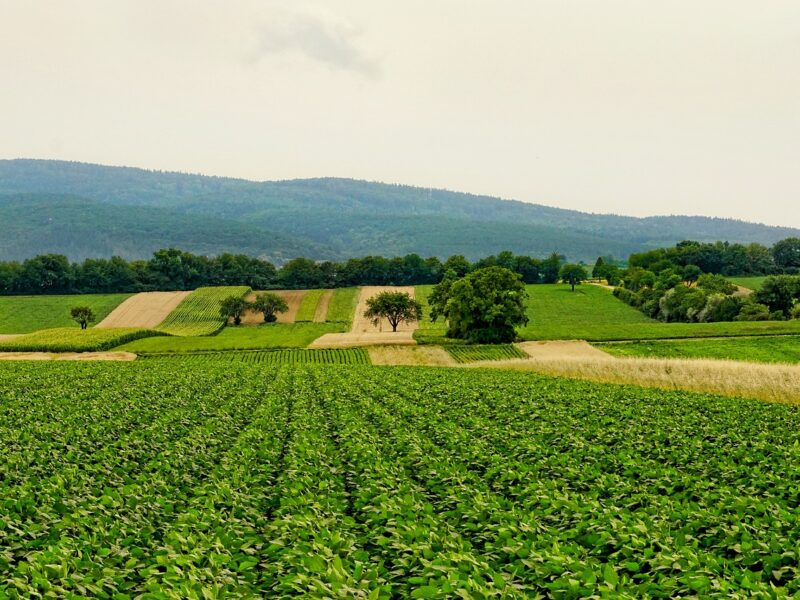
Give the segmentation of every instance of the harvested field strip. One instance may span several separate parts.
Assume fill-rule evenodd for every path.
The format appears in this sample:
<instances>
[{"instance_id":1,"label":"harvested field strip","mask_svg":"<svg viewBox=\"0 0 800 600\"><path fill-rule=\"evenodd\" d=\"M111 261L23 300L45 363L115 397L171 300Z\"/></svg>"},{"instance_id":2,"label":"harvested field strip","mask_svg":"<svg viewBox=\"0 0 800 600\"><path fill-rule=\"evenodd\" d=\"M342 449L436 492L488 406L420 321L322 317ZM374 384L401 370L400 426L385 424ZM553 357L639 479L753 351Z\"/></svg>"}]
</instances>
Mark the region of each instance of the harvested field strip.
<instances>
[{"instance_id":1,"label":"harvested field strip","mask_svg":"<svg viewBox=\"0 0 800 600\"><path fill-rule=\"evenodd\" d=\"M8 441L0 466L0 497L15 499L2 507L0 593L21 598L38 597L45 586L52 597L166 597L335 597L328 590L347 589L340 597L366 598L707 597L794 597L800 587L793 571L800 518L796 508L800 415L795 407L708 395L593 383L488 369L376 368L308 365L258 368L220 358L196 365L156 359L114 365L0 363L0 439Z\"/></svg>"},{"instance_id":2,"label":"harvested field strip","mask_svg":"<svg viewBox=\"0 0 800 600\"><path fill-rule=\"evenodd\" d=\"M145 292L134 295L128 298L118 306L104 319L95 328L117 328L121 327L144 328L155 328L163 322L169 315L191 292L187 291L179 291L175 292Z\"/></svg>"},{"instance_id":3,"label":"harvested field strip","mask_svg":"<svg viewBox=\"0 0 800 600\"><path fill-rule=\"evenodd\" d=\"M358 298L360 288L354 287L348 288L338 288L334 290L329 306L326 322L346 323L350 324L352 323Z\"/></svg>"},{"instance_id":4,"label":"harvested field strip","mask_svg":"<svg viewBox=\"0 0 800 600\"><path fill-rule=\"evenodd\" d=\"M605 383L626 384L660 388L668 390L682 390L797 404L800 403L800 365L780 365L718 360L688 360L633 358L614 358L607 355L601 358L569 357L503 361L481 363L481 367L528 371L550 375L583 379ZM468 369L474 365L465 365Z\"/></svg>"},{"instance_id":5,"label":"harvested field strip","mask_svg":"<svg viewBox=\"0 0 800 600\"><path fill-rule=\"evenodd\" d=\"M191 292L168 316L157 329L168 334L179 336L198 336L215 334L225 326L225 319L220 316L220 302L225 298L233 295L242 297L250 292L250 288L243 286L230 286L226 287L203 287Z\"/></svg>"},{"instance_id":6,"label":"harvested field strip","mask_svg":"<svg viewBox=\"0 0 800 600\"><path fill-rule=\"evenodd\" d=\"M153 354L140 357L144 360L158 359L176 361L183 363L200 364L214 361L237 362L252 364L278 365L285 364L334 364L361 365L370 364L369 354L365 350L360 348L346 349L336 348L332 349L309 350L299 349L260 351L242 351L174 354Z\"/></svg>"},{"instance_id":7,"label":"harvested field strip","mask_svg":"<svg viewBox=\"0 0 800 600\"><path fill-rule=\"evenodd\" d=\"M251 302L255 300L258 294L267 293L272 293L281 297L287 304L288 310L282 313L276 313L277 323L286 324L294 323L303 300L307 292L304 290L270 290L266 291L254 292L247 295L247 300ZM247 311L242 319L242 325L259 325L264 324L263 314L255 311Z\"/></svg>"},{"instance_id":8,"label":"harvested field strip","mask_svg":"<svg viewBox=\"0 0 800 600\"><path fill-rule=\"evenodd\" d=\"M93 352L109 350L123 344L148 337L161 336L165 334L153 330L129 328L105 329L90 328L84 331L77 327L43 330L13 338L9 340L0 341L0 352Z\"/></svg>"},{"instance_id":9,"label":"harvested field strip","mask_svg":"<svg viewBox=\"0 0 800 600\"><path fill-rule=\"evenodd\" d=\"M299 306L295 320L297 322L312 322L316 313L317 306L323 294L324 290L318 289L306 291Z\"/></svg>"},{"instance_id":10,"label":"harvested field strip","mask_svg":"<svg viewBox=\"0 0 800 600\"><path fill-rule=\"evenodd\" d=\"M366 347L373 365L397 365L420 366L451 366L456 364L454 357L441 347L430 345L376 345Z\"/></svg>"},{"instance_id":11,"label":"harvested field strip","mask_svg":"<svg viewBox=\"0 0 800 600\"><path fill-rule=\"evenodd\" d=\"M322 323L328 321L329 306L334 293L334 290L324 290L322 295L319 300L316 307L315 313L313 318L313 322L318 323Z\"/></svg>"},{"instance_id":12,"label":"harvested field strip","mask_svg":"<svg viewBox=\"0 0 800 600\"><path fill-rule=\"evenodd\" d=\"M454 359L457 363L466 363L480 361L505 360L511 359L526 358L528 355L518 348L511 344L499 345L468 345L449 345L444 347L447 351Z\"/></svg>"}]
</instances>

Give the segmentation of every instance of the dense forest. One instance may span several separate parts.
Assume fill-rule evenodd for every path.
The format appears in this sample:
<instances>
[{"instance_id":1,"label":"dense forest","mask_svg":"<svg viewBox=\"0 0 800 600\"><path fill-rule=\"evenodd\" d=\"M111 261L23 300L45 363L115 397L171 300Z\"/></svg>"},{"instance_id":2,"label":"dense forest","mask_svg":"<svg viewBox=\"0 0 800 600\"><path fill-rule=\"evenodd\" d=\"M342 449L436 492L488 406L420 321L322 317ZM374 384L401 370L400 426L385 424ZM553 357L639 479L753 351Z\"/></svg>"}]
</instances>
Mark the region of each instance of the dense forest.
<instances>
[{"instance_id":1,"label":"dense forest","mask_svg":"<svg viewBox=\"0 0 800 600\"><path fill-rule=\"evenodd\" d=\"M160 248L179 247L195 254L216 255L227 252L255 256L279 265L299 255L316 260L345 260L353 256L417 254L441 258L460 253L472 260L508 249L518 255L545 256L555 251L572 261L592 262L598 255L626 256L690 239L706 242L722 240L773 245L777 240L800 235L800 231L723 219L672 216L641 218L582 213L535 204L447 191L342 179L318 179L264 182L58 161L16 160L0 162L0 260L22 260L41 253L65 254L70 260L117 255L127 259L144 259Z\"/></svg>"}]
</instances>

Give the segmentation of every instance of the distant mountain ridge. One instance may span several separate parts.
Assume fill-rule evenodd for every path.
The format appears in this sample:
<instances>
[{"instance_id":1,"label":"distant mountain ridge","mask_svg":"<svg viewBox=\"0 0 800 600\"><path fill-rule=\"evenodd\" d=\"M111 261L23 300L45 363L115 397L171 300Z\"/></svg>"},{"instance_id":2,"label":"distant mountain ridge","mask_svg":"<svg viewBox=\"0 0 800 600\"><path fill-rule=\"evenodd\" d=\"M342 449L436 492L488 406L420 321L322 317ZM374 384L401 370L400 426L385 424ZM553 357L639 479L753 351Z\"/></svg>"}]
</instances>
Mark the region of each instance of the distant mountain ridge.
<instances>
[{"instance_id":1,"label":"distant mountain ridge","mask_svg":"<svg viewBox=\"0 0 800 600\"><path fill-rule=\"evenodd\" d=\"M280 262L299 255L317 259L342 259L370 254L399 255L414 252L424 256L463 254L472 260L507 249L516 253L543 256L556 250L571 260L593 261L599 254L625 257L632 252L670 245L682 240L774 243L787 237L800 236L800 230L719 218L678 216L641 218L580 212L511 200L448 191L334 178L255 182L238 179L61 161L18 159L0 161L0 260L21 259L42 252L62 252L74 260L116 254L129 258L144 258L160 247L173 246L201 254L240 252Z\"/></svg>"}]
</instances>

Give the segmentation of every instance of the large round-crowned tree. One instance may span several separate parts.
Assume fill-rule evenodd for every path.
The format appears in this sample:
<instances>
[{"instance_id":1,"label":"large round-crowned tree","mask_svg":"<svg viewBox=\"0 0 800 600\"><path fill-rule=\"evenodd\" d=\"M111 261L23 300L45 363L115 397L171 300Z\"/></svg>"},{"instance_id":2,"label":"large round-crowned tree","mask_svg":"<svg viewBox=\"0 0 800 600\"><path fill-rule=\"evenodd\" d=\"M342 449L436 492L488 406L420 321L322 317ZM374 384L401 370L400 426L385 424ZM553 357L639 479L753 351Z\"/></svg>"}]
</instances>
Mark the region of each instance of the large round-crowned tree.
<instances>
[{"instance_id":1,"label":"large round-crowned tree","mask_svg":"<svg viewBox=\"0 0 800 600\"><path fill-rule=\"evenodd\" d=\"M465 339L478 343L511 343L516 337L515 327L527 324L526 305L527 293L519 275L505 268L496 266L475 270L462 279L450 283L446 301L441 312L448 321L448 336Z\"/></svg>"}]
</instances>

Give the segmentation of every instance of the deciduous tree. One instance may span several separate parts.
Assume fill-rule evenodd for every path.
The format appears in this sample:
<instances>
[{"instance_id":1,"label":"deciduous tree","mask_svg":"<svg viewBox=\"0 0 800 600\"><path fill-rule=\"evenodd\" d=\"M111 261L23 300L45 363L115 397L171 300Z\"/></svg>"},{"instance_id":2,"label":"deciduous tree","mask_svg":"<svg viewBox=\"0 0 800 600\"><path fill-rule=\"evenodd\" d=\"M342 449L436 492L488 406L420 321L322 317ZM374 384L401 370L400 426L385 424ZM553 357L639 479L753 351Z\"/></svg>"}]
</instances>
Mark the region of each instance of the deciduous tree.
<instances>
[{"instance_id":1,"label":"deciduous tree","mask_svg":"<svg viewBox=\"0 0 800 600\"><path fill-rule=\"evenodd\" d=\"M403 322L410 322L419 321L422 317L422 305L405 292L392 292L386 291L368 299L367 303L368 309L364 312L364 316L371 319L376 327L382 318L386 318L392 328L393 333L397 331L398 325Z\"/></svg>"}]
</instances>

